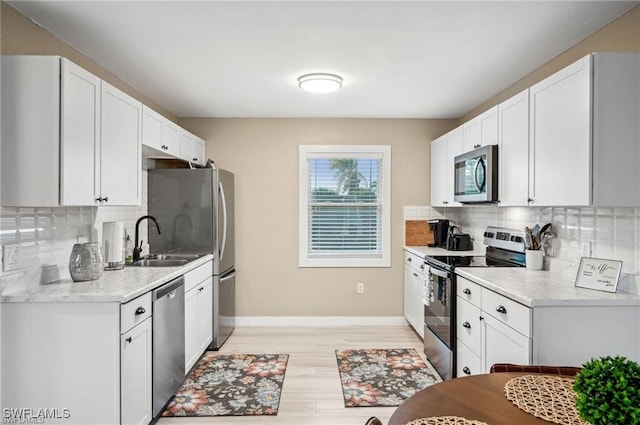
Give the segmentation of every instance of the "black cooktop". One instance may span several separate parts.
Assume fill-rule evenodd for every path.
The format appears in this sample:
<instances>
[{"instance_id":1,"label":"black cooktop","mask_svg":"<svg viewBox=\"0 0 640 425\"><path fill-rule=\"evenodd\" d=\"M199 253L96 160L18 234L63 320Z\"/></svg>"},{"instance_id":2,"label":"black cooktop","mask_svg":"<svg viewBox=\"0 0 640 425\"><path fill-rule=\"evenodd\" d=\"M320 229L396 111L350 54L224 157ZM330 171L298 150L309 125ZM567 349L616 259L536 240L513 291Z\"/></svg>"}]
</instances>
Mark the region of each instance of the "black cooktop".
<instances>
[{"instance_id":1,"label":"black cooktop","mask_svg":"<svg viewBox=\"0 0 640 425\"><path fill-rule=\"evenodd\" d=\"M524 253L509 251L487 247L487 256L466 256L462 255L430 256L425 257L426 262L432 265L446 270L450 270L456 267L521 267L525 265Z\"/></svg>"}]
</instances>

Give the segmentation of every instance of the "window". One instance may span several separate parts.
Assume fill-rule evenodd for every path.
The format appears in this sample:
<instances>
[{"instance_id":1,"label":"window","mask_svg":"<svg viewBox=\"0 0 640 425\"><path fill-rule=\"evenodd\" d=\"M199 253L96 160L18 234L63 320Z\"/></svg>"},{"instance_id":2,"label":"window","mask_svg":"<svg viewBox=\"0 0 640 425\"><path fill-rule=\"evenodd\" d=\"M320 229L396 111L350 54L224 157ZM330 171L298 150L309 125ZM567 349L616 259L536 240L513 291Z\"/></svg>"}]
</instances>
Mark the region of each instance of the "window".
<instances>
[{"instance_id":1,"label":"window","mask_svg":"<svg viewBox=\"0 0 640 425\"><path fill-rule=\"evenodd\" d=\"M299 150L299 266L304 267L390 267L390 172L391 146L346 146L300 145Z\"/></svg>"}]
</instances>

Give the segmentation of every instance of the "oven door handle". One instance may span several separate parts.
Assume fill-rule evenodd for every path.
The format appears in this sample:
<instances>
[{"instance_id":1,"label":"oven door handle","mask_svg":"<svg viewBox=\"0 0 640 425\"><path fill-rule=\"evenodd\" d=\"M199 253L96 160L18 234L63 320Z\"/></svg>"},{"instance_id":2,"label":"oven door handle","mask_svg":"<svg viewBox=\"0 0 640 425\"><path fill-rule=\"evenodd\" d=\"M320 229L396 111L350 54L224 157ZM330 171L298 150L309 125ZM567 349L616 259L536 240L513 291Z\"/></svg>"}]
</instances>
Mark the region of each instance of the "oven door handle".
<instances>
[{"instance_id":1,"label":"oven door handle","mask_svg":"<svg viewBox=\"0 0 640 425\"><path fill-rule=\"evenodd\" d=\"M429 267L431 268L429 269L430 273L443 278L448 278L449 276L448 272L437 269L433 267Z\"/></svg>"}]
</instances>

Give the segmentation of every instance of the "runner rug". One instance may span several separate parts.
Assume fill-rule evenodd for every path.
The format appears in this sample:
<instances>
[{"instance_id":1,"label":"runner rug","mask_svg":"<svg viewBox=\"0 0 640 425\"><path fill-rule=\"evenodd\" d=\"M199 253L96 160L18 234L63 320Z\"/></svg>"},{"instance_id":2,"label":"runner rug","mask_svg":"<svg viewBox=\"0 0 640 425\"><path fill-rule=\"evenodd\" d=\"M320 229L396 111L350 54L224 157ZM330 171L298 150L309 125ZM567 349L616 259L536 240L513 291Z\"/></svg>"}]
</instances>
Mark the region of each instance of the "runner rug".
<instances>
[{"instance_id":1,"label":"runner rug","mask_svg":"<svg viewBox=\"0 0 640 425\"><path fill-rule=\"evenodd\" d=\"M345 406L350 407L398 406L409 397L428 386L441 381L441 379L431 364L423 360L415 349L365 349L361 350L336 350L336 354L341 381Z\"/></svg>"},{"instance_id":2,"label":"runner rug","mask_svg":"<svg viewBox=\"0 0 640 425\"><path fill-rule=\"evenodd\" d=\"M163 412L162 416L224 416L277 415L282 388L289 354L219 354L215 352L207 352L199 361Z\"/></svg>"}]
</instances>

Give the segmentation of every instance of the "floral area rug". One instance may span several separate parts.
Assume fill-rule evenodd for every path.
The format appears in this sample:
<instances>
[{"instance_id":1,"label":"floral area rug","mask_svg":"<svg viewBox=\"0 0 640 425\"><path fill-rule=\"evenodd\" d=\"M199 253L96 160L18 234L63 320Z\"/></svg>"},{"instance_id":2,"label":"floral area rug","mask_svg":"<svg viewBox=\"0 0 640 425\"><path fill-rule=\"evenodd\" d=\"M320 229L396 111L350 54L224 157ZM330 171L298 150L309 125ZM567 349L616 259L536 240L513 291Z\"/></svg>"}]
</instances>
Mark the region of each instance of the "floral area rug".
<instances>
[{"instance_id":1,"label":"floral area rug","mask_svg":"<svg viewBox=\"0 0 640 425\"><path fill-rule=\"evenodd\" d=\"M409 397L428 386L441 381L441 379L431 364L424 361L414 349L365 349L361 350L336 350L336 354L343 392L345 407L398 406Z\"/></svg>"},{"instance_id":2,"label":"floral area rug","mask_svg":"<svg viewBox=\"0 0 640 425\"><path fill-rule=\"evenodd\" d=\"M255 415L277 415L282 388L289 354L219 354L215 352L207 352L193 369L161 416L232 416Z\"/></svg>"}]
</instances>

